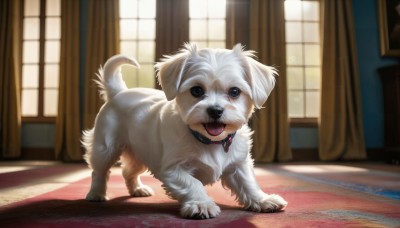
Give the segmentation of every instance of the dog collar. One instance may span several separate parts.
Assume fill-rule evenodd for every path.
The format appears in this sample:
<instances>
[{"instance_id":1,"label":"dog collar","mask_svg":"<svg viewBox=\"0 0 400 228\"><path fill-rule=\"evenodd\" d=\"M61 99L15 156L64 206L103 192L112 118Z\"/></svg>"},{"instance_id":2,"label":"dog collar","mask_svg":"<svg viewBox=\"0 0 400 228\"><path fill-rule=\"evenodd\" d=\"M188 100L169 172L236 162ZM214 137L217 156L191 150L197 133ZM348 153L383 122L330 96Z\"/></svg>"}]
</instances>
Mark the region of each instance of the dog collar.
<instances>
[{"instance_id":1,"label":"dog collar","mask_svg":"<svg viewBox=\"0 0 400 228\"><path fill-rule=\"evenodd\" d=\"M213 141L196 131L193 130L189 128L192 134L196 139L202 143L207 145L214 144L222 144L223 148L225 152L228 152L229 148L232 143L234 137L236 133L236 132L233 133L228 135L226 138L220 141Z\"/></svg>"}]
</instances>

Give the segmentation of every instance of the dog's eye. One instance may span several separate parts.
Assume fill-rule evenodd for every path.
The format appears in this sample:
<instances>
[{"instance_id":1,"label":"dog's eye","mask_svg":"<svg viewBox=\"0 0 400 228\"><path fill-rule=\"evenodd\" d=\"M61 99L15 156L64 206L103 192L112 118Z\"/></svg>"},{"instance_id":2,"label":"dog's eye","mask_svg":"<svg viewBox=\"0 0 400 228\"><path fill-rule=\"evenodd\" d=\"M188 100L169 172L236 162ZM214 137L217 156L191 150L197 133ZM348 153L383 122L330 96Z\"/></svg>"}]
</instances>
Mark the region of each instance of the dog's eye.
<instances>
[{"instance_id":1,"label":"dog's eye","mask_svg":"<svg viewBox=\"0 0 400 228\"><path fill-rule=\"evenodd\" d=\"M241 91L240 89L236 87L233 87L229 89L228 94L230 97L235 98L236 98L240 95Z\"/></svg>"},{"instance_id":2,"label":"dog's eye","mask_svg":"<svg viewBox=\"0 0 400 228\"><path fill-rule=\"evenodd\" d=\"M205 93L203 88L199 86L194 86L196 87L192 87L190 90L191 93L193 97L194 97L198 98L203 96L204 94Z\"/></svg>"}]
</instances>

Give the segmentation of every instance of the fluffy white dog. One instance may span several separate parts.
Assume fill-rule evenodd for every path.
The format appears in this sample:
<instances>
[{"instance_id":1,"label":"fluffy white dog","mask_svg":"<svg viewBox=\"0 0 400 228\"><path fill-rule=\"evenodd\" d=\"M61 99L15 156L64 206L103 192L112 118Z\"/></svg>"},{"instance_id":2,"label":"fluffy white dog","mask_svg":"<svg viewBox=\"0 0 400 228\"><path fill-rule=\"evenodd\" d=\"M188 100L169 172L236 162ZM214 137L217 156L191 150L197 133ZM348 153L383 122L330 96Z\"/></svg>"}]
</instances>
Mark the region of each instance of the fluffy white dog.
<instances>
[{"instance_id":1,"label":"fluffy white dog","mask_svg":"<svg viewBox=\"0 0 400 228\"><path fill-rule=\"evenodd\" d=\"M257 184L253 170L253 161L249 152L252 144L251 133L247 123L254 109L263 106L275 84L275 70L254 60L253 51L244 51L241 45L236 45L232 50L218 49L198 49L195 44L186 44L182 50L173 56L168 56L156 65L158 79L164 91L142 88L127 89L120 72L120 65L129 64L140 67L135 60L122 55L113 56L105 63L104 68L99 70L99 83L103 97L106 102L97 115L94 128L84 133L83 142L86 149L85 159L93 170L91 188L85 199L91 201L107 201L106 188L110 168L121 156L123 164L123 174L130 196L149 196L153 194L152 189L141 182L140 175L147 169L162 182L167 194L181 203L180 214L186 218L203 219L217 217L221 209L208 195L203 185L211 185L219 180L236 195L238 203L248 210L259 212L272 212L282 210L288 204L281 196L265 194Z\"/></svg>"}]
</instances>

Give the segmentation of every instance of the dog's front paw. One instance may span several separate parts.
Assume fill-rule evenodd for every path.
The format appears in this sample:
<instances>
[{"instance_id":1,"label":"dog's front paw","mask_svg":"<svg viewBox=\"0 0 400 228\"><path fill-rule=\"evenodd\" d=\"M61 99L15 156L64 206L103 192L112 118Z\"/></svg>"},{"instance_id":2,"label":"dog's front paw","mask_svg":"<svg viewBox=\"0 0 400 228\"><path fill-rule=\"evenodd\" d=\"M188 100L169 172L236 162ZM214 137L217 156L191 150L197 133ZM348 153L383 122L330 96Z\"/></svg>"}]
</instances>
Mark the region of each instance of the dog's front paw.
<instances>
[{"instance_id":1,"label":"dog's front paw","mask_svg":"<svg viewBox=\"0 0 400 228\"><path fill-rule=\"evenodd\" d=\"M108 199L107 195L101 193L95 192L91 192L93 191L89 192L86 196L86 200L88 201L95 202L100 202L107 201Z\"/></svg>"},{"instance_id":2,"label":"dog's front paw","mask_svg":"<svg viewBox=\"0 0 400 228\"><path fill-rule=\"evenodd\" d=\"M210 200L211 201L195 201L185 202L182 206L181 211L180 209L181 215L182 217L192 219L205 219L214 218L219 215L221 211L219 207L214 202Z\"/></svg>"},{"instance_id":3,"label":"dog's front paw","mask_svg":"<svg viewBox=\"0 0 400 228\"><path fill-rule=\"evenodd\" d=\"M154 191L148 186L144 185L137 187L131 190L129 190L130 195L134 197L146 197L154 195Z\"/></svg>"},{"instance_id":4,"label":"dog's front paw","mask_svg":"<svg viewBox=\"0 0 400 228\"><path fill-rule=\"evenodd\" d=\"M275 212L284 210L288 203L280 196L279 195L271 194L272 195L265 194L265 196L261 198L262 199L257 202L255 202L248 206L246 209L256 212Z\"/></svg>"}]
</instances>

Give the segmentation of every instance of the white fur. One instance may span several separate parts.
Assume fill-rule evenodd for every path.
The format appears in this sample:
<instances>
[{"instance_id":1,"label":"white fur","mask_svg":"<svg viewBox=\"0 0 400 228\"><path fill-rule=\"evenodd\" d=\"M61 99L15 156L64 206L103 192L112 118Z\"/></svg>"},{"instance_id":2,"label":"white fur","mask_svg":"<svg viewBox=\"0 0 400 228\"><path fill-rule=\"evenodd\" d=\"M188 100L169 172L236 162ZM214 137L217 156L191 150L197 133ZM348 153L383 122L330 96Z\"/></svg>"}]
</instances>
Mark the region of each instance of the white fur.
<instances>
[{"instance_id":1,"label":"white fur","mask_svg":"<svg viewBox=\"0 0 400 228\"><path fill-rule=\"evenodd\" d=\"M156 65L158 79L164 92L158 90L141 88L127 89L120 73L120 67L123 63L138 66L136 60L121 55L110 58L99 72L100 91L106 102L97 115L94 128L84 132L83 144L86 149L85 159L93 171L91 188L85 199L92 201L103 201L107 199L106 188L110 168L121 156L123 163L123 173L130 196L149 196L155 193L150 188L140 182L140 174L148 168L155 177L161 181L167 193L181 204L181 216L189 218L210 218L218 216L220 209L207 194L203 186L211 184L221 179L224 186L230 188L240 204L249 210L260 212L269 212L281 210L287 205L287 201L276 195L269 195L263 192L256 182L253 170L253 161L249 153L251 146L251 133L247 123L255 107L261 107L274 87L276 73L273 68L263 65L254 60L252 51L243 51L241 45L236 45L232 50L218 49L199 49L193 44L186 44L184 49L172 56L167 57ZM226 125L223 132L216 136L209 135L203 124L213 121L207 113L207 108L216 105L223 108L223 113L219 121ZM189 128L200 133L213 141L224 140L230 134L237 132L227 153L221 144L206 145L198 141L191 133ZM205 91L204 97L198 98L191 95L190 89L195 86L201 86ZM228 90L234 86L241 90L241 95L235 98L228 95Z\"/></svg>"}]
</instances>

